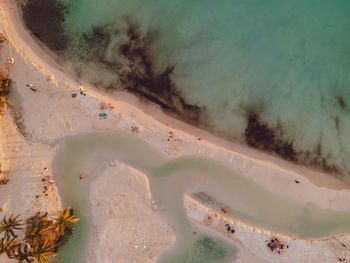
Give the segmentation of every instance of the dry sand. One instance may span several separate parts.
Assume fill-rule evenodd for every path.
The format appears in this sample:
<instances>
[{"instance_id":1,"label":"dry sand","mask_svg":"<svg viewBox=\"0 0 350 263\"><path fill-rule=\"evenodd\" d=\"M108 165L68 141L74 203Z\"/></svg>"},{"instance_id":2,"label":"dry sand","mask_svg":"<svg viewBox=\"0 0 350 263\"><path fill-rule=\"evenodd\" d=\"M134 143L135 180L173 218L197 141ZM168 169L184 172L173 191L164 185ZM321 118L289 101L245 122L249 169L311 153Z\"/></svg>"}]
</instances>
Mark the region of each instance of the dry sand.
<instances>
[{"instance_id":1,"label":"dry sand","mask_svg":"<svg viewBox=\"0 0 350 263\"><path fill-rule=\"evenodd\" d=\"M122 263L133 262L154 262L164 249L171 246L175 241L175 237L174 232L171 228L161 217L156 211L158 207L152 203L152 198L149 188L147 177L143 174L136 170L123 164L118 162L115 167L108 167L104 171L94 182L90 194L90 200L95 218L94 222L96 233L91 242L90 254L88 258L88 262L102 262L107 263L118 262ZM104 215L102 218L98 215Z\"/></svg>"},{"instance_id":2,"label":"dry sand","mask_svg":"<svg viewBox=\"0 0 350 263\"><path fill-rule=\"evenodd\" d=\"M8 56L15 57L15 62L10 73L20 101L16 108L16 117L9 108L3 112L0 123L0 161L3 170L10 170L10 183L0 187L0 206L5 210L0 215L5 215L14 212L27 216L39 210L55 214L61 207L60 198L54 186L47 198L42 195L43 168L48 167L50 176L50 166L58 146L57 141L65 136L101 130L120 131L132 134L147 142L159 151L173 158L185 155L196 155L214 159L241 173L270 190L292 199L305 203L311 203L323 208L330 208L341 211L350 210L350 193L346 186L328 176L281 160L242 146L224 141L172 118L165 116L155 105L146 105L130 94L119 93L109 97L83 82L88 96L71 97L72 93L79 92L77 81L68 74L35 42L24 28L10 1L0 0L0 33L4 33L9 40L9 44L5 43L1 55L2 68ZM90 194L90 202L100 206L93 206L94 220L94 235L91 241L92 251L89 255L89 262L155 262L160 253L174 242L175 236L170 226L153 209L147 178L138 171L121 163L116 170L109 170L96 181ZM279 234L291 247L281 256L270 252L266 246L265 239L277 234L255 228L222 216L216 215L208 208L187 197L185 201L187 214L195 222L206 225L220 233L226 235L223 226L225 220L236 225L237 234L229 236L241 249L239 262L337 262L337 257L347 256L344 248L339 245L339 240L350 245L348 236L338 236L327 239L309 241L292 239ZM109 109L101 110L101 105L109 103L114 106L113 110ZM98 115L101 111L108 114L107 120L100 120ZM32 91L25 86L34 82L37 92ZM128 197L127 202L120 199L120 192L124 192ZM168 141L169 131L174 133L174 138ZM6 257L0 257L0 262L7 262ZM137 127L139 132L133 132L131 127ZM149 226L142 231L138 230L145 225ZM124 179L115 183L116 177ZM39 200L34 197L41 194ZM107 217L97 216L102 213ZM213 219L208 221L208 215Z\"/></svg>"}]
</instances>

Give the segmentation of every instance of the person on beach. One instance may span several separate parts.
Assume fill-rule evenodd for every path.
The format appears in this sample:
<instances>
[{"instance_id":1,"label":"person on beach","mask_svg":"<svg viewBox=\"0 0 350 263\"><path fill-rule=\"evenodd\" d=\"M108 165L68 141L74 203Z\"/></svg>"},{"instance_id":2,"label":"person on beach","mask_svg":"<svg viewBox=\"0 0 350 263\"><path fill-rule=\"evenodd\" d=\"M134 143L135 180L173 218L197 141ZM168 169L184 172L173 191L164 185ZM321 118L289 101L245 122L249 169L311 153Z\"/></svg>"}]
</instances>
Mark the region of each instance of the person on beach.
<instances>
[{"instance_id":1,"label":"person on beach","mask_svg":"<svg viewBox=\"0 0 350 263\"><path fill-rule=\"evenodd\" d=\"M285 244L282 243L277 237L273 237L273 239L272 237L267 245L271 250L273 252L277 251L278 254L282 254L280 253L284 250ZM288 245L287 248L289 247ZM267 243L267 240L266 241Z\"/></svg>"},{"instance_id":2,"label":"person on beach","mask_svg":"<svg viewBox=\"0 0 350 263\"><path fill-rule=\"evenodd\" d=\"M80 94L86 96L86 93L84 87L83 88L80 84L79 86Z\"/></svg>"},{"instance_id":3,"label":"person on beach","mask_svg":"<svg viewBox=\"0 0 350 263\"><path fill-rule=\"evenodd\" d=\"M14 64L15 61L13 57L10 58L6 61L10 64Z\"/></svg>"},{"instance_id":4,"label":"person on beach","mask_svg":"<svg viewBox=\"0 0 350 263\"><path fill-rule=\"evenodd\" d=\"M84 179L88 176L84 173L81 173L79 179L80 177L80 180Z\"/></svg>"},{"instance_id":5,"label":"person on beach","mask_svg":"<svg viewBox=\"0 0 350 263\"><path fill-rule=\"evenodd\" d=\"M344 248L348 248L347 247L344 243L340 242L338 243L343 246Z\"/></svg>"},{"instance_id":6,"label":"person on beach","mask_svg":"<svg viewBox=\"0 0 350 263\"><path fill-rule=\"evenodd\" d=\"M4 185L8 183L9 179L1 179L0 181L0 185Z\"/></svg>"},{"instance_id":7,"label":"person on beach","mask_svg":"<svg viewBox=\"0 0 350 263\"><path fill-rule=\"evenodd\" d=\"M80 84L79 87L80 92L85 92L84 86L83 88Z\"/></svg>"}]
</instances>

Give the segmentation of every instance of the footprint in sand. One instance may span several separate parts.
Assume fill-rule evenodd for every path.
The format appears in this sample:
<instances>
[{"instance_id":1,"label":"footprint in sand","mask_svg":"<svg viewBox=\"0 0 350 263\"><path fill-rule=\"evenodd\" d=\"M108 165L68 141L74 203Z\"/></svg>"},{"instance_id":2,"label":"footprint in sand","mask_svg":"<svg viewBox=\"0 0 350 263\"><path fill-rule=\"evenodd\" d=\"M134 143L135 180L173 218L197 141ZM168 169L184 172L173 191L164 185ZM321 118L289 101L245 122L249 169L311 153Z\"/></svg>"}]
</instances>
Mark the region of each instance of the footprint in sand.
<instances>
[{"instance_id":1,"label":"footprint in sand","mask_svg":"<svg viewBox=\"0 0 350 263\"><path fill-rule=\"evenodd\" d=\"M108 217L115 217L116 215L115 210L112 208L110 207L105 210L105 215Z\"/></svg>"}]
</instances>

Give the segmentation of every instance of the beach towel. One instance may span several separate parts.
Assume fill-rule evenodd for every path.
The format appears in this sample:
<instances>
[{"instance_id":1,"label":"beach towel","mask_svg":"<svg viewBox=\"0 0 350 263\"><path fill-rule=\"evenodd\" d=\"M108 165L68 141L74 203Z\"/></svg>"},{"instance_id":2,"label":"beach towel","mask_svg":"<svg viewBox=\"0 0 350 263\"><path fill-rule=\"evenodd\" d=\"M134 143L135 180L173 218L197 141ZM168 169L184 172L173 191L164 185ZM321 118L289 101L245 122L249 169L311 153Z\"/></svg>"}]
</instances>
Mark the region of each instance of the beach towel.
<instances>
[{"instance_id":1,"label":"beach towel","mask_svg":"<svg viewBox=\"0 0 350 263\"><path fill-rule=\"evenodd\" d=\"M100 112L99 117L105 119L107 118L107 114L103 113L101 113Z\"/></svg>"}]
</instances>

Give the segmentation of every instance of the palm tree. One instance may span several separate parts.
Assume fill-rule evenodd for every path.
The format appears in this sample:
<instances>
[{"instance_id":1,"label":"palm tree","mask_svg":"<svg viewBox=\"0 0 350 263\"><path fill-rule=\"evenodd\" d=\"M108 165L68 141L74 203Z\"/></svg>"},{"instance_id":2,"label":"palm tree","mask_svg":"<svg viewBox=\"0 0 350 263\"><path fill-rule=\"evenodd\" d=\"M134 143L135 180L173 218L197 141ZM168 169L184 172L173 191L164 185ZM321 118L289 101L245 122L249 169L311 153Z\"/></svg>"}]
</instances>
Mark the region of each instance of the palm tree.
<instances>
[{"instance_id":1,"label":"palm tree","mask_svg":"<svg viewBox=\"0 0 350 263\"><path fill-rule=\"evenodd\" d=\"M15 253L13 252L17 251L17 249L18 245L23 241L15 242L14 239L11 239L11 240L8 238L4 238L0 239L0 255L4 253L6 253L9 258L13 258L15 257Z\"/></svg>"},{"instance_id":2,"label":"palm tree","mask_svg":"<svg viewBox=\"0 0 350 263\"><path fill-rule=\"evenodd\" d=\"M57 256L56 248L58 244L50 242L52 241L48 239L43 242L41 242L35 246L32 252L32 256L37 259L38 263L45 263L50 262L50 261L49 257L53 257Z\"/></svg>"},{"instance_id":3,"label":"palm tree","mask_svg":"<svg viewBox=\"0 0 350 263\"><path fill-rule=\"evenodd\" d=\"M0 221L0 233L4 232L4 236L8 238L12 235L13 237L17 237L14 232L14 230L18 230L23 228L20 227L23 223L23 221L17 219L21 216L19 215L18 214L15 218L13 213L12 213L7 221L6 216Z\"/></svg>"},{"instance_id":4,"label":"palm tree","mask_svg":"<svg viewBox=\"0 0 350 263\"><path fill-rule=\"evenodd\" d=\"M0 255L1 255L6 252L7 245L6 247L5 244L5 238L1 238L0 241Z\"/></svg>"},{"instance_id":5,"label":"palm tree","mask_svg":"<svg viewBox=\"0 0 350 263\"><path fill-rule=\"evenodd\" d=\"M67 231L71 231L74 230L73 223L74 223L80 220L79 218L75 218L75 217L73 214L71 207L69 206L68 208L63 211L64 210L61 210L56 222L55 227L56 225L56 231L60 231L59 232L62 237Z\"/></svg>"},{"instance_id":6,"label":"palm tree","mask_svg":"<svg viewBox=\"0 0 350 263\"><path fill-rule=\"evenodd\" d=\"M25 238L29 243L29 244L34 246L39 242L46 239L52 231L53 230L53 226L51 225L46 221L42 218L41 217L38 221L34 219L28 220L27 226L26 229Z\"/></svg>"},{"instance_id":7,"label":"palm tree","mask_svg":"<svg viewBox=\"0 0 350 263\"><path fill-rule=\"evenodd\" d=\"M18 246L16 255L15 256L15 257L18 261L18 263L22 263L24 262L29 263L33 262L32 254L29 248L31 247L27 244L29 243L22 243L23 245Z\"/></svg>"}]
</instances>

